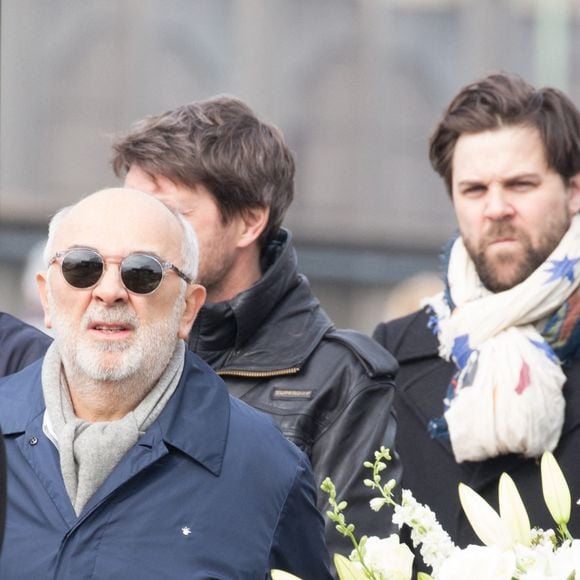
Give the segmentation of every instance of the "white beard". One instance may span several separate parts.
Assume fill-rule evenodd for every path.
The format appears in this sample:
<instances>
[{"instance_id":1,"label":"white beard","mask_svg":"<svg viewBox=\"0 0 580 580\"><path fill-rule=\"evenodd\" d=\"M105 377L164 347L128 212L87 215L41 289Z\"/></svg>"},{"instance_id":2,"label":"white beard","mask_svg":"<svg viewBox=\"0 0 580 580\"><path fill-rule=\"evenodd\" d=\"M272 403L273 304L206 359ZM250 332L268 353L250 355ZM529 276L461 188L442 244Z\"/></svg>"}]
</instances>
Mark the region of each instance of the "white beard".
<instances>
[{"instance_id":1,"label":"white beard","mask_svg":"<svg viewBox=\"0 0 580 580\"><path fill-rule=\"evenodd\" d=\"M78 329L63 309L59 309L49 288L48 296L55 336L66 371L76 377L79 387L83 384L87 387L96 383L107 383L121 391L138 388L148 391L165 369L175 349L180 320L185 306L184 300L186 288L184 284L177 298L170 316L143 326L127 304L108 307L91 304L83 316ZM94 320L111 324L129 324L134 330L132 337L126 341L105 343L93 340L86 331Z\"/></svg>"}]
</instances>

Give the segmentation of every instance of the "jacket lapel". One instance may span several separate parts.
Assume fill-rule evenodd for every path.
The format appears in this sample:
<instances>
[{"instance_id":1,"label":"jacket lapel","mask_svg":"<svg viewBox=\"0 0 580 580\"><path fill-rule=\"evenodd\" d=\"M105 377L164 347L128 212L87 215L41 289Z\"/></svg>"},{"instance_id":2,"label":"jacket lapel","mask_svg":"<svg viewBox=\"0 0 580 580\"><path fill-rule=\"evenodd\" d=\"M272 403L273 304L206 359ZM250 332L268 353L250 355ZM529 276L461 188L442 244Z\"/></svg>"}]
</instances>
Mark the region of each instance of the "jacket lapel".
<instances>
[{"instance_id":1,"label":"jacket lapel","mask_svg":"<svg viewBox=\"0 0 580 580\"><path fill-rule=\"evenodd\" d=\"M449 383L455 371L454 365L441 359L438 354L438 342L436 337L428 328L428 314L424 309L407 319L408 323L401 331L399 336L393 336L393 343L386 344L387 348L393 348L393 352L400 365L400 370L396 380L398 395L418 418L426 430L430 421L441 417L444 410L444 401ZM450 443L447 438L437 438L433 440L444 449L446 453L453 455Z\"/></svg>"},{"instance_id":2,"label":"jacket lapel","mask_svg":"<svg viewBox=\"0 0 580 580\"><path fill-rule=\"evenodd\" d=\"M157 461L169 453L169 446L178 449L202 465L209 471L218 476L221 470L227 440L230 414L229 397L225 384L193 353L188 352L179 385L158 418L138 442L123 458L89 501L81 514L82 518L100 505L109 495Z\"/></svg>"}]
</instances>

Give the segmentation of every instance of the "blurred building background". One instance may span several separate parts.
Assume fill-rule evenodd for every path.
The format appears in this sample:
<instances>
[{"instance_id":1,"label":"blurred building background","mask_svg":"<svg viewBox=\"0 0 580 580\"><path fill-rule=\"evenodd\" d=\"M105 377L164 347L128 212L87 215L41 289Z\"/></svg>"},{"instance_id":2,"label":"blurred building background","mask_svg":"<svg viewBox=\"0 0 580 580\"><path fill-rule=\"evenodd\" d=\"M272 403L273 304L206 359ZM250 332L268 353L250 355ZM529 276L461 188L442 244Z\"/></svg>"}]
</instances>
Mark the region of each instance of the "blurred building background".
<instances>
[{"instance_id":1,"label":"blurred building background","mask_svg":"<svg viewBox=\"0 0 580 580\"><path fill-rule=\"evenodd\" d=\"M554 85L568 92L576 103L580 103L580 0L82 0L0 0L0 309L30 319L37 318L31 286L36 263L27 260L33 248L45 235L47 221L55 210L97 189L117 183L109 164L111 135L144 116L219 93L235 94L248 102L262 117L280 126L297 158L296 199L285 224L293 230L302 271L308 275L325 307L338 324L369 332L384 315L388 290L418 272L437 273L439 249L454 230L453 213L442 184L427 163L427 139L444 106L461 86L485 73L500 69L518 73L534 83Z\"/></svg>"}]
</instances>

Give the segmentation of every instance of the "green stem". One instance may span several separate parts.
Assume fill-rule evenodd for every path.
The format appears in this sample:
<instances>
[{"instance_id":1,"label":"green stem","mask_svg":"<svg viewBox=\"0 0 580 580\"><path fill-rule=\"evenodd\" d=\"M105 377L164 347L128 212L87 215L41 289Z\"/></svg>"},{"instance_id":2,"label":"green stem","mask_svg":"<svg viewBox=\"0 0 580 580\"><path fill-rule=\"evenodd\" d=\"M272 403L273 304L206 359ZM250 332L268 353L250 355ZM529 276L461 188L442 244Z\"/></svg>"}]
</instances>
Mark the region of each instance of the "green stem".
<instances>
[{"instance_id":1,"label":"green stem","mask_svg":"<svg viewBox=\"0 0 580 580\"><path fill-rule=\"evenodd\" d=\"M558 528L559 534L561 538L563 541L568 540L572 541L574 539L573 537L570 533L565 522L561 522L563 523L558 524Z\"/></svg>"}]
</instances>

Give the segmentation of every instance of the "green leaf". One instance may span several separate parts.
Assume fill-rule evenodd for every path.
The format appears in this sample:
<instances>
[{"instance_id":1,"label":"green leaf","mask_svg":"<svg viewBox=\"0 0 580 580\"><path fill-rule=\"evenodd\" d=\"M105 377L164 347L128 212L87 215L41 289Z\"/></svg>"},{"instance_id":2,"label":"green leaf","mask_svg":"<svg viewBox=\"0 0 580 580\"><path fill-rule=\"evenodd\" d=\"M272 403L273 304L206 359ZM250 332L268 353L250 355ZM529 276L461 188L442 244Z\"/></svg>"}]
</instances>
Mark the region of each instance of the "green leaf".
<instances>
[{"instance_id":1,"label":"green leaf","mask_svg":"<svg viewBox=\"0 0 580 580\"><path fill-rule=\"evenodd\" d=\"M511 536L507 527L498 514L484 499L467 485L459 483L459 494L462 507L475 533L486 546L497 546L501 548L508 548L512 545Z\"/></svg>"},{"instance_id":2,"label":"green leaf","mask_svg":"<svg viewBox=\"0 0 580 580\"><path fill-rule=\"evenodd\" d=\"M339 554L334 554L334 563L338 576L342 580L366 580L366 576L364 572L355 567L354 563L349 560L345 557Z\"/></svg>"},{"instance_id":3,"label":"green leaf","mask_svg":"<svg viewBox=\"0 0 580 580\"><path fill-rule=\"evenodd\" d=\"M433 580L433 577L426 573L422 572L418 572L417 575L417 580Z\"/></svg>"},{"instance_id":4,"label":"green leaf","mask_svg":"<svg viewBox=\"0 0 580 580\"><path fill-rule=\"evenodd\" d=\"M525 546L529 546L531 541L531 528L529 518L524 504L513 480L507 473L502 473L499 483L499 501L500 515L502 520L506 525L509 531L513 541L521 544Z\"/></svg>"},{"instance_id":5,"label":"green leaf","mask_svg":"<svg viewBox=\"0 0 580 580\"><path fill-rule=\"evenodd\" d=\"M541 462L541 469L542 489L545 502L552 517L558 525L567 524L570 518L571 510L571 496L569 488L563 473L558 463L553 454L549 452L545 452L542 457Z\"/></svg>"}]
</instances>

